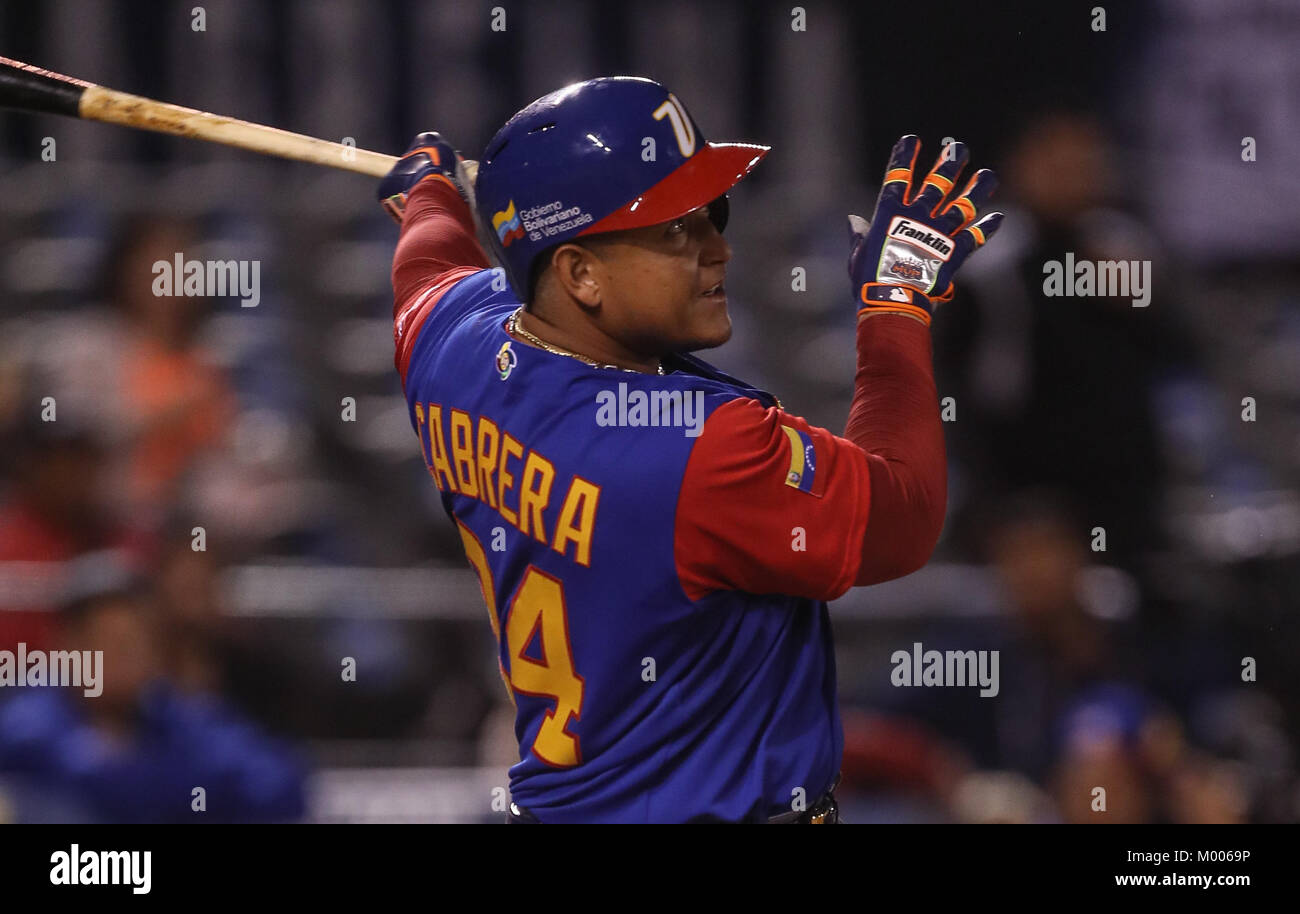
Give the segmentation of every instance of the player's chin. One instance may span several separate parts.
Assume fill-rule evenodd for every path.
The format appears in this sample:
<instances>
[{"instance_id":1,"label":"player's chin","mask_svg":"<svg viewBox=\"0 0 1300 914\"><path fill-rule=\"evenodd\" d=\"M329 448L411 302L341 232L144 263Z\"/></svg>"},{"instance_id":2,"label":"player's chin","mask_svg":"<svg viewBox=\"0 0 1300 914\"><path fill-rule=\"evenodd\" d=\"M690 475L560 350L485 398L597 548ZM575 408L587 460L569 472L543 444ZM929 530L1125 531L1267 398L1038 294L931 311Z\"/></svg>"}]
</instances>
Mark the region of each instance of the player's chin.
<instances>
[{"instance_id":1,"label":"player's chin","mask_svg":"<svg viewBox=\"0 0 1300 914\"><path fill-rule=\"evenodd\" d=\"M732 323L728 312L725 292L698 296L689 311L689 334L692 344L686 349L691 350L714 348L727 342L732 334Z\"/></svg>"}]
</instances>

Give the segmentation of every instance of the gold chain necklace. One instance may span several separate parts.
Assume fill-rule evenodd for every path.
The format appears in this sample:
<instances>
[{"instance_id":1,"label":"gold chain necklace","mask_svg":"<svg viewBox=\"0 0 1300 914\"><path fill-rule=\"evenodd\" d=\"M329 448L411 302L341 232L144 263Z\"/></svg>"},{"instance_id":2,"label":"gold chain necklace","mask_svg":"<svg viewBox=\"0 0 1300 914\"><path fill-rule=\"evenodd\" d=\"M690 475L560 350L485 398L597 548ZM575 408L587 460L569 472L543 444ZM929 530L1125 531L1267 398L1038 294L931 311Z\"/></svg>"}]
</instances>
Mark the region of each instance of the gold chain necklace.
<instances>
[{"instance_id":1,"label":"gold chain necklace","mask_svg":"<svg viewBox=\"0 0 1300 914\"><path fill-rule=\"evenodd\" d=\"M507 318L506 330L510 335L519 337L550 353L573 358L597 368L618 370L633 373L643 373L634 369L630 369L611 364L600 363L593 359L552 345L543 340L522 327L518 318L525 308L521 306ZM662 376L666 374L661 360L656 373Z\"/></svg>"}]
</instances>

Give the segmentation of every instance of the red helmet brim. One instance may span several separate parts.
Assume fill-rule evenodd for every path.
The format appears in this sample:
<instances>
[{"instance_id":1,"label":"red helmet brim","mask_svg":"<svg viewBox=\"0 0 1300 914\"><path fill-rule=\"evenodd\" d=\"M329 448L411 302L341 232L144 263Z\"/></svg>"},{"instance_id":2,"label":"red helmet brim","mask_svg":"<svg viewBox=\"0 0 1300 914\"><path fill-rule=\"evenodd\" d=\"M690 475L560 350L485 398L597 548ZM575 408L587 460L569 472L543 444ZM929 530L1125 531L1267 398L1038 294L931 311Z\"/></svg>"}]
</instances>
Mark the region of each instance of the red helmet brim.
<instances>
[{"instance_id":1,"label":"red helmet brim","mask_svg":"<svg viewBox=\"0 0 1300 914\"><path fill-rule=\"evenodd\" d=\"M580 232L579 236L648 226L678 218L722 196L754 168L771 149L767 146L738 143L707 143L676 170L635 198Z\"/></svg>"}]
</instances>

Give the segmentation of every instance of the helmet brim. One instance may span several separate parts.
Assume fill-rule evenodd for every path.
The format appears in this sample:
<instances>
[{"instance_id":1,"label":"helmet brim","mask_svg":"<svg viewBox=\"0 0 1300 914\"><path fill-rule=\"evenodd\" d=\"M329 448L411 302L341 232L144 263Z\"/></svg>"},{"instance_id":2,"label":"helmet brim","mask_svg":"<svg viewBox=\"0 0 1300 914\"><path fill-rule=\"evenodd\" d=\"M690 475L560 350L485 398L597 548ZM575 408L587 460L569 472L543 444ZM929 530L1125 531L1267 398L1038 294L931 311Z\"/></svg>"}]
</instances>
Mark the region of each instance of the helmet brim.
<instances>
[{"instance_id":1,"label":"helmet brim","mask_svg":"<svg viewBox=\"0 0 1300 914\"><path fill-rule=\"evenodd\" d=\"M765 156L772 147L743 143L708 143L679 167L653 186L580 232L579 236L644 227L675 219L711 202L724 194L749 173Z\"/></svg>"}]
</instances>

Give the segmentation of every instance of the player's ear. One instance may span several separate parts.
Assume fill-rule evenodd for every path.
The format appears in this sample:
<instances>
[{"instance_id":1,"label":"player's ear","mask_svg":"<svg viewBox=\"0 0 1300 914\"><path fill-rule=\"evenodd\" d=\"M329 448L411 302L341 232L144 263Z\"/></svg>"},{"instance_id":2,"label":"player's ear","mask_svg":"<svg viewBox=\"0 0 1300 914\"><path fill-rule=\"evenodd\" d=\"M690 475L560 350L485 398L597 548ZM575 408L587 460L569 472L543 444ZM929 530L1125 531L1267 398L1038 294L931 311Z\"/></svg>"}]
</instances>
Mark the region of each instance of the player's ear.
<instances>
[{"instance_id":1,"label":"player's ear","mask_svg":"<svg viewBox=\"0 0 1300 914\"><path fill-rule=\"evenodd\" d=\"M592 250L577 244L560 244L552 254L551 265L555 280L570 297L586 308L595 308L601 304L601 290L599 259Z\"/></svg>"}]
</instances>

